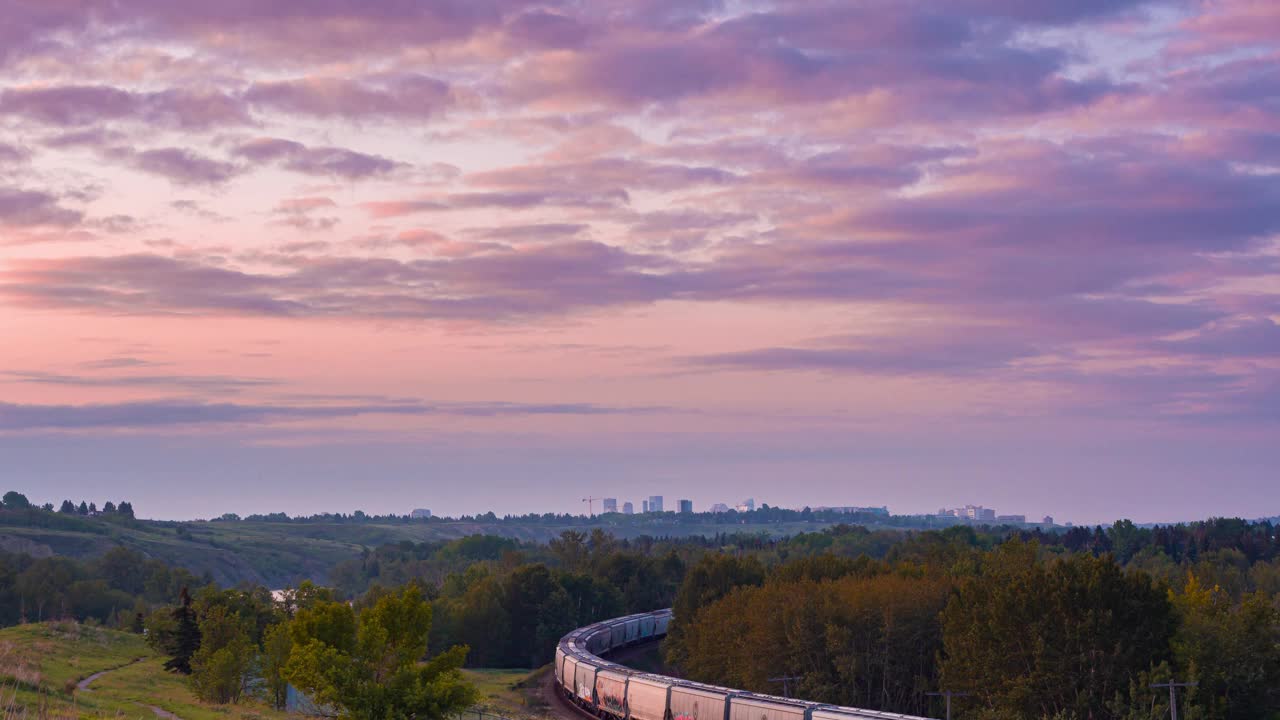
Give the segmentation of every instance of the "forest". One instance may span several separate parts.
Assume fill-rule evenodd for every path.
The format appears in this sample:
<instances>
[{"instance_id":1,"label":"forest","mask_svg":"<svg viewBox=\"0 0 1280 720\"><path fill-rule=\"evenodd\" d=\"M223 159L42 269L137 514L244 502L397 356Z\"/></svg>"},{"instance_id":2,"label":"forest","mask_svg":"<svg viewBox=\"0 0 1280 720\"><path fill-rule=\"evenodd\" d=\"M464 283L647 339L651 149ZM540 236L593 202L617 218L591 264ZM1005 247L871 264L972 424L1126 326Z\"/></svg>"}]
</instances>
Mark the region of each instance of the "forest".
<instances>
[{"instance_id":1,"label":"forest","mask_svg":"<svg viewBox=\"0 0 1280 720\"><path fill-rule=\"evenodd\" d=\"M704 681L781 695L777 676L793 678L786 691L808 699L905 713L936 714L939 702L930 692L957 690L956 716L975 720L1167 717L1167 696L1149 686L1169 680L1198 683L1180 699L1183 719L1280 719L1280 543L1271 522L1213 521L1142 529L1128 522L1056 532L959 526L941 530L872 529L847 525L782 538L756 533L727 533L709 537L618 539L601 529L568 530L546 544L478 534L454 540L384 544L333 566L325 588L307 582L283 593L248 584L227 587L120 546L88 561L0 552L0 624L69 618L147 634L203 699L231 703L254 691L281 705L287 682L330 704L355 703L354 717L427 696L375 697L346 682L366 671L401 676L406 689L426 682L464 705L469 692L454 672L461 666L531 668L549 662L557 639L574 627L622 614L673 606L677 617L662 650L671 672ZM387 623L420 631L420 641L387 649ZM394 667L370 668L373 655L404 660Z\"/></svg>"}]
</instances>

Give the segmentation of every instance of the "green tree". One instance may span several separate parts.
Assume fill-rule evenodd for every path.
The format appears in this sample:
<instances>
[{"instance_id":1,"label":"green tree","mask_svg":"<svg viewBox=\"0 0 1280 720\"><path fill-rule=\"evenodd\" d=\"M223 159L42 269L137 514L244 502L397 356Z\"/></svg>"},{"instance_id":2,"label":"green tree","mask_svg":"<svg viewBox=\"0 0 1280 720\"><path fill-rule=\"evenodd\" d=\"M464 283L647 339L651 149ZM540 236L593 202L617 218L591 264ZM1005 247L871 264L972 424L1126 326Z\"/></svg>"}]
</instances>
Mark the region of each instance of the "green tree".
<instances>
[{"instance_id":1,"label":"green tree","mask_svg":"<svg viewBox=\"0 0 1280 720\"><path fill-rule=\"evenodd\" d=\"M166 639L162 640L165 651L170 655L170 659L163 664L166 670L188 675L192 672L191 660L201 646L201 635L195 611L192 606L192 599L187 588L183 587L180 593L180 605L171 611L173 625L171 633Z\"/></svg>"},{"instance_id":2,"label":"green tree","mask_svg":"<svg viewBox=\"0 0 1280 720\"><path fill-rule=\"evenodd\" d=\"M357 615L353 607L341 603L321 602L309 609L299 610L292 626L293 649L285 669L285 678L319 704L336 709L340 717L356 720L433 720L452 715L474 704L480 698L477 689L463 678L460 671L468 650L457 646L424 662L427 653L432 611L416 586L410 585L398 592L385 595Z\"/></svg>"},{"instance_id":3,"label":"green tree","mask_svg":"<svg viewBox=\"0 0 1280 720\"><path fill-rule=\"evenodd\" d=\"M762 584L765 576L764 568L755 556L740 558L721 553L706 555L688 571L675 598L673 608L674 615L664 647L668 662L678 665L684 660L686 652L684 641L688 629L696 623L696 617L700 609L726 596L738 586L757 586Z\"/></svg>"},{"instance_id":4,"label":"green tree","mask_svg":"<svg viewBox=\"0 0 1280 720\"><path fill-rule=\"evenodd\" d=\"M1013 540L984 557L980 574L964 579L943 612L943 641L942 686L973 691L978 705L1020 717L1039 717L1071 712L1082 718L1106 716L1106 704L1139 673L1168 658L1175 620L1168 597L1145 573L1124 573L1111 556L1075 556L1046 564L1037 561L1038 544Z\"/></svg>"},{"instance_id":5,"label":"green tree","mask_svg":"<svg viewBox=\"0 0 1280 720\"><path fill-rule=\"evenodd\" d=\"M31 504L26 496L16 491L9 491L4 494L2 500L4 507L11 510L21 510L30 508Z\"/></svg>"},{"instance_id":6,"label":"green tree","mask_svg":"<svg viewBox=\"0 0 1280 720\"><path fill-rule=\"evenodd\" d=\"M261 668L266 701L275 709L282 710L286 709L288 682L285 676L285 671L293 646L290 627L287 621L270 626L264 635Z\"/></svg>"},{"instance_id":7,"label":"green tree","mask_svg":"<svg viewBox=\"0 0 1280 720\"><path fill-rule=\"evenodd\" d=\"M200 646L191 659L191 686L196 695L205 701L220 704L239 702L254 667L255 649L250 638L251 627L243 618L225 605L214 605L205 610L199 622Z\"/></svg>"},{"instance_id":8,"label":"green tree","mask_svg":"<svg viewBox=\"0 0 1280 720\"><path fill-rule=\"evenodd\" d=\"M1184 591L1174 596L1174 603L1182 620L1174 642L1175 653L1180 666L1196 673L1199 684L1191 693L1192 697L1210 712L1211 717L1227 720L1249 720L1280 717L1280 611L1265 594L1254 592L1235 602L1220 586L1206 587L1193 575L1188 578Z\"/></svg>"}]
</instances>

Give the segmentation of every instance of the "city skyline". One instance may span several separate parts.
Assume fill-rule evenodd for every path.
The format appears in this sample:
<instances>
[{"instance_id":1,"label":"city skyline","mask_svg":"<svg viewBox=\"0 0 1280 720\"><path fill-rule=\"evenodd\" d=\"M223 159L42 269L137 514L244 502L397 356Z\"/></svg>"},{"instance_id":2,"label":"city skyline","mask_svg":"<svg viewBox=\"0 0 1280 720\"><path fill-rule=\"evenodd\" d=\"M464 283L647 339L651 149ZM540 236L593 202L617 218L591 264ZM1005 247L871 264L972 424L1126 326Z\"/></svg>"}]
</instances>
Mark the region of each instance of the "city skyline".
<instances>
[{"instance_id":1,"label":"city skyline","mask_svg":"<svg viewBox=\"0 0 1280 720\"><path fill-rule=\"evenodd\" d=\"M0 483L55 503L66 497L130 497L144 514L179 518L253 512L389 511L424 504L439 514L535 507L571 513L578 498L634 487L707 506L731 498L883 505L920 514L971 500L1076 522L1276 515L1280 442L1280 4L1263 0L1117 0L1110 2L779 0L517 0L54 3L18 0L0 7Z\"/></svg>"}]
</instances>

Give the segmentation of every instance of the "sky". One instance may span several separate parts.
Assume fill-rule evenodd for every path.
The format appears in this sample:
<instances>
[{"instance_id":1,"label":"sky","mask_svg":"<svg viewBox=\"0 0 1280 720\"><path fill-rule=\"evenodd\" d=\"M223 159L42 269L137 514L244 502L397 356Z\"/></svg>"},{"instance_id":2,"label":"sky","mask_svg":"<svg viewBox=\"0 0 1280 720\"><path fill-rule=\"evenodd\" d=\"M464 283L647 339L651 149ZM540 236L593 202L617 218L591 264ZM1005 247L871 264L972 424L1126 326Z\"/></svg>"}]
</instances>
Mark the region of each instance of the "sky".
<instances>
[{"instance_id":1,"label":"sky","mask_svg":"<svg viewBox=\"0 0 1280 720\"><path fill-rule=\"evenodd\" d=\"M885 505L898 514L969 504L1078 522L1280 515L1280 5L1271 0L352 0L0 0L0 481L38 501L131 499L141 517L198 518L233 512L584 512L583 497L690 497L699 508L749 497L778 506Z\"/></svg>"}]
</instances>

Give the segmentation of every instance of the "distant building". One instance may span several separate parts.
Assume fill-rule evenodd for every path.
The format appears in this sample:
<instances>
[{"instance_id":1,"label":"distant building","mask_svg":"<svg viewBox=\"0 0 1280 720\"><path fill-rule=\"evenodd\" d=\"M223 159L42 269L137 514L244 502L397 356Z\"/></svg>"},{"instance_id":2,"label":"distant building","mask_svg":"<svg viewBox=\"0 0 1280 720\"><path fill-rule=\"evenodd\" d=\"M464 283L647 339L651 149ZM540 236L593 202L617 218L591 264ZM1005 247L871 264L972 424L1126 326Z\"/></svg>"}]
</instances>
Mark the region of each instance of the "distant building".
<instances>
[{"instance_id":1,"label":"distant building","mask_svg":"<svg viewBox=\"0 0 1280 720\"><path fill-rule=\"evenodd\" d=\"M1000 515L995 517L996 522L1007 524L1026 524L1026 516L1018 514L1019 515Z\"/></svg>"},{"instance_id":2,"label":"distant building","mask_svg":"<svg viewBox=\"0 0 1280 720\"><path fill-rule=\"evenodd\" d=\"M650 512L650 503L647 499L642 501L642 513L646 513Z\"/></svg>"},{"instance_id":3,"label":"distant building","mask_svg":"<svg viewBox=\"0 0 1280 720\"><path fill-rule=\"evenodd\" d=\"M664 498L660 495L649 496L648 503L648 512L659 513L663 512Z\"/></svg>"},{"instance_id":4,"label":"distant building","mask_svg":"<svg viewBox=\"0 0 1280 720\"><path fill-rule=\"evenodd\" d=\"M716 503L711 506L709 511L712 513L727 513L730 509L726 504L722 503Z\"/></svg>"},{"instance_id":5,"label":"distant building","mask_svg":"<svg viewBox=\"0 0 1280 720\"><path fill-rule=\"evenodd\" d=\"M755 502L753 498L748 498L738 504L736 508L738 512L750 512L755 510Z\"/></svg>"},{"instance_id":6,"label":"distant building","mask_svg":"<svg viewBox=\"0 0 1280 720\"><path fill-rule=\"evenodd\" d=\"M634 508L633 503L629 502L624 502L622 512L626 515L630 515L634 514Z\"/></svg>"},{"instance_id":7,"label":"distant building","mask_svg":"<svg viewBox=\"0 0 1280 720\"><path fill-rule=\"evenodd\" d=\"M420 508L412 510L411 517L415 519L427 519L433 516L429 509L422 509Z\"/></svg>"},{"instance_id":8,"label":"distant building","mask_svg":"<svg viewBox=\"0 0 1280 720\"><path fill-rule=\"evenodd\" d=\"M693 504L691 500L686 499L682 499L678 501L679 514L693 514Z\"/></svg>"},{"instance_id":9,"label":"distant building","mask_svg":"<svg viewBox=\"0 0 1280 720\"><path fill-rule=\"evenodd\" d=\"M869 514L887 517L890 515L887 506L873 507L851 506L822 506L812 508L812 512L831 512L845 514Z\"/></svg>"},{"instance_id":10,"label":"distant building","mask_svg":"<svg viewBox=\"0 0 1280 720\"><path fill-rule=\"evenodd\" d=\"M602 513L618 513L618 504L616 498L604 498L602 502Z\"/></svg>"},{"instance_id":11,"label":"distant building","mask_svg":"<svg viewBox=\"0 0 1280 720\"><path fill-rule=\"evenodd\" d=\"M1054 525L1054 517L1047 515L1043 517L1042 524L1047 525L1051 526Z\"/></svg>"}]
</instances>

